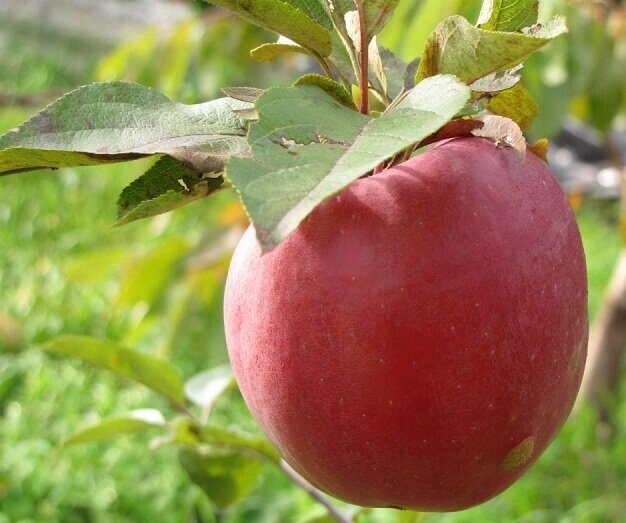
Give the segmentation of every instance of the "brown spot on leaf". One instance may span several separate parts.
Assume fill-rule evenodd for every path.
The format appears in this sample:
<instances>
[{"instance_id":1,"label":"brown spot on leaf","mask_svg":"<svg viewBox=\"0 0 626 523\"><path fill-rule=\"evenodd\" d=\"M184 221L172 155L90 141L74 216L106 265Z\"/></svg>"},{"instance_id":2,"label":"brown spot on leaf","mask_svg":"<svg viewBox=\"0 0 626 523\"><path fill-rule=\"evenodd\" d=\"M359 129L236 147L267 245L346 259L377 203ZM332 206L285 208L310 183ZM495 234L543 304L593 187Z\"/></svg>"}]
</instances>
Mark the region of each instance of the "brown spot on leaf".
<instances>
[{"instance_id":1,"label":"brown spot on leaf","mask_svg":"<svg viewBox=\"0 0 626 523\"><path fill-rule=\"evenodd\" d=\"M32 118L30 122L36 129L38 134L47 134L52 133L58 129L58 126L53 117L50 113L45 111Z\"/></svg>"},{"instance_id":2,"label":"brown spot on leaf","mask_svg":"<svg viewBox=\"0 0 626 523\"><path fill-rule=\"evenodd\" d=\"M501 468L507 471L513 470L526 464L529 462L533 454L535 440L534 436L529 436L506 454L500 464Z\"/></svg>"}]
</instances>

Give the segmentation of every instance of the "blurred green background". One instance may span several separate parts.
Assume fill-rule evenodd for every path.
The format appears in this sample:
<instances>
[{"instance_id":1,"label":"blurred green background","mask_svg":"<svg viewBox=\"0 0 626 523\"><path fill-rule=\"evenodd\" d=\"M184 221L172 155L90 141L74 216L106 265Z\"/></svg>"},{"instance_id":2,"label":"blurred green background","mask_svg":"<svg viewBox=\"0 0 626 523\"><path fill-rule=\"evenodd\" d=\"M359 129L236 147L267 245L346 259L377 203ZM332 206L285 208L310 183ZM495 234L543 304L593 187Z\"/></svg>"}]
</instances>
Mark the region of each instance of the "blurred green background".
<instances>
[{"instance_id":1,"label":"blurred green background","mask_svg":"<svg viewBox=\"0 0 626 523\"><path fill-rule=\"evenodd\" d=\"M74 333L116 340L136 349L171 361L186 379L227 361L221 314L222 288L233 240L246 222L235 195L229 192L163 216L112 230L116 199L121 190L146 169L146 160L118 166L29 173L2 178L0 189L0 523L53 522L327 522L325 510L271 466L264 466L249 495L221 510L184 474L175 447L149 448L156 432L60 450L59 442L71 432L112 414L150 406L173 416L170 406L146 389L86 365L44 353L36 346L61 334ZM286 83L309 64L295 57L262 68L248 57L248 49L276 38L213 8L200 8L200 2L123 0L1 0L0 5L0 133L10 130L65 90L96 80L127 79L157 88L176 99L190 103L219 96L219 88L229 85L266 85ZM556 151L570 150L570 172L580 172L579 180L567 178L588 256L591 316L596 315L621 247L619 187L597 173L622 169L626 152L621 144L626 96L626 7L623 2L583 3L547 0L543 16L557 11L569 15L571 33L532 58L525 71L526 84L536 96L543 113L530 135L556 137ZM537 464L509 490L486 504L462 513L417 515L389 510L362 511L355 516L358 522L626 522L626 380L622 379L612 398L611 419L600 424L593 408L582 407ZM460 11L474 22L479 3L454 0L404 1L380 40L407 61L418 55L429 31L445 16ZM222 395L212 415L223 424L260 436L236 390ZM567 148L562 129L586 124L584 138L600 152L593 162Z\"/></svg>"}]
</instances>

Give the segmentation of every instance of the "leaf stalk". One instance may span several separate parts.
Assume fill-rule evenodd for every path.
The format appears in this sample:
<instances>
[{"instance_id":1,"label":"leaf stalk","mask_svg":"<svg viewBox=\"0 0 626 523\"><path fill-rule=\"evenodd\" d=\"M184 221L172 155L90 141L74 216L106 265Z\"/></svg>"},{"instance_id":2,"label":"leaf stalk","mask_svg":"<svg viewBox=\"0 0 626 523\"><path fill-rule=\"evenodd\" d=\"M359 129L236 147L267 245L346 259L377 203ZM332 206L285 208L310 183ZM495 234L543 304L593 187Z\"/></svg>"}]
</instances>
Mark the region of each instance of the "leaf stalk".
<instances>
[{"instance_id":1,"label":"leaf stalk","mask_svg":"<svg viewBox=\"0 0 626 523\"><path fill-rule=\"evenodd\" d=\"M369 47L367 39L367 31L365 15L365 10L359 1L355 0L356 5L359 18L360 44L360 93L361 97L360 112L365 115L369 114Z\"/></svg>"}]
</instances>

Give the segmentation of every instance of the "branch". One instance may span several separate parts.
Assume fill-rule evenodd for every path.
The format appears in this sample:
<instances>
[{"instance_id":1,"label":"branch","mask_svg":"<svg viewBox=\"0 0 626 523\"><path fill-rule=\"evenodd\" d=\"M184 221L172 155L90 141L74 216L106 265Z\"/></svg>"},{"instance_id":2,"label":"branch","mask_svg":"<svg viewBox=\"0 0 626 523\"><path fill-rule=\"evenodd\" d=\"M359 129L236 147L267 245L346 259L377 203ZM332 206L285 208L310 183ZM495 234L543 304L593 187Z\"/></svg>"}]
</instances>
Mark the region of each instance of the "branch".
<instances>
[{"instance_id":1,"label":"branch","mask_svg":"<svg viewBox=\"0 0 626 523\"><path fill-rule=\"evenodd\" d=\"M330 516L335 519L338 523L353 523L351 519L343 514L330 500L324 493L312 485L285 462L281 458L279 466L282 471L298 486L304 490L315 500L324 506L327 510Z\"/></svg>"}]
</instances>

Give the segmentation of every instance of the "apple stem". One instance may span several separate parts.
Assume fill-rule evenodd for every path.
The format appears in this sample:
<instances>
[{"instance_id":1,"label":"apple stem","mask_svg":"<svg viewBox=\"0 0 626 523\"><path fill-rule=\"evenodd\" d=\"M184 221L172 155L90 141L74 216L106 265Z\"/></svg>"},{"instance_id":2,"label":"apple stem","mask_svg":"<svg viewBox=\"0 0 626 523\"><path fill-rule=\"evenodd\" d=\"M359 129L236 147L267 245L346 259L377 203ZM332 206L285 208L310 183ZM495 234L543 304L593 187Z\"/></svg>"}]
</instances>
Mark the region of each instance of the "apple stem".
<instances>
[{"instance_id":1,"label":"apple stem","mask_svg":"<svg viewBox=\"0 0 626 523\"><path fill-rule=\"evenodd\" d=\"M367 38L367 31L364 8L363 8L358 1L356 2L359 19L360 43L360 93L361 97L360 112L365 115L369 114L369 79L368 75L369 69L369 52Z\"/></svg>"},{"instance_id":2,"label":"apple stem","mask_svg":"<svg viewBox=\"0 0 626 523\"><path fill-rule=\"evenodd\" d=\"M304 490L315 500L325 507L331 517L340 523L353 523L351 519L344 515L330 500L325 494L311 484L299 474L287 463L281 459L279 465L280 469L298 486Z\"/></svg>"}]
</instances>

